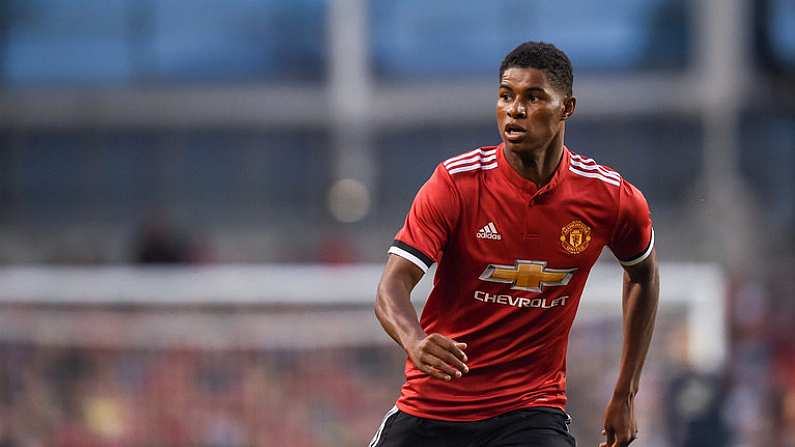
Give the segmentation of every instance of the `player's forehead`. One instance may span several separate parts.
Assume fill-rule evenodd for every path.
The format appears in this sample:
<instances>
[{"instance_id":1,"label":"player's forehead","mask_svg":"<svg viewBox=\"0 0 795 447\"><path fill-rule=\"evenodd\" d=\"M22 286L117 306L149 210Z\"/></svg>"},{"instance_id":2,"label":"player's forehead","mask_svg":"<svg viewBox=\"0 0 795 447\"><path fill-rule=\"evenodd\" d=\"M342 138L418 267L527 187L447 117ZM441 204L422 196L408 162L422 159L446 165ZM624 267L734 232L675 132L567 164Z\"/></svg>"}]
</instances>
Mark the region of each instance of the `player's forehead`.
<instances>
[{"instance_id":1,"label":"player's forehead","mask_svg":"<svg viewBox=\"0 0 795 447\"><path fill-rule=\"evenodd\" d=\"M545 71L540 69L529 67L522 67L514 66L505 69L500 79L500 86L513 89L522 89L539 88L545 90L551 90L552 86Z\"/></svg>"}]
</instances>

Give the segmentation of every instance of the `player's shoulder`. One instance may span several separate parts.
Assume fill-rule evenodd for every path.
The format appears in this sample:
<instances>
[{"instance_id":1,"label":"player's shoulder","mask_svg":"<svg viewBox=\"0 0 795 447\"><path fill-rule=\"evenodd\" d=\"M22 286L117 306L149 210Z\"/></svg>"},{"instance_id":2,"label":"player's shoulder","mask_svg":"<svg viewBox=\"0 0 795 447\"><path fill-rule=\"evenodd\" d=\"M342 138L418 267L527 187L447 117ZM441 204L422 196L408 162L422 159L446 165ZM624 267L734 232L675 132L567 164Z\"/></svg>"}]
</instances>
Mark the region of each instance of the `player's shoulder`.
<instances>
[{"instance_id":1,"label":"player's shoulder","mask_svg":"<svg viewBox=\"0 0 795 447\"><path fill-rule=\"evenodd\" d=\"M485 172L492 170L498 166L497 157L497 146L483 146L453 156L439 163L437 169L449 176L455 182L468 178L475 177Z\"/></svg>"},{"instance_id":2,"label":"player's shoulder","mask_svg":"<svg viewBox=\"0 0 795 447\"><path fill-rule=\"evenodd\" d=\"M498 166L496 146L483 146L448 158L438 163L431 177L423 187L428 193L446 194L450 192L459 198L468 197L478 189L479 182L478 180L483 173L491 173Z\"/></svg>"},{"instance_id":3,"label":"player's shoulder","mask_svg":"<svg viewBox=\"0 0 795 447\"><path fill-rule=\"evenodd\" d=\"M588 156L575 153L570 151L569 169L570 173L575 174L571 177L578 182L578 190L585 188L592 192L601 192L617 200L622 196L629 196L639 198L643 198L642 192L629 181L625 178L615 169L607 165L600 163Z\"/></svg>"},{"instance_id":4,"label":"player's shoulder","mask_svg":"<svg viewBox=\"0 0 795 447\"><path fill-rule=\"evenodd\" d=\"M616 169L598 162L589 156L580 154L570 151L569 169L570 173L575 174L571 177L583 183L583 186L605 190L607 191L620 189L626 181Z\"/></svg>"}]
</instances>

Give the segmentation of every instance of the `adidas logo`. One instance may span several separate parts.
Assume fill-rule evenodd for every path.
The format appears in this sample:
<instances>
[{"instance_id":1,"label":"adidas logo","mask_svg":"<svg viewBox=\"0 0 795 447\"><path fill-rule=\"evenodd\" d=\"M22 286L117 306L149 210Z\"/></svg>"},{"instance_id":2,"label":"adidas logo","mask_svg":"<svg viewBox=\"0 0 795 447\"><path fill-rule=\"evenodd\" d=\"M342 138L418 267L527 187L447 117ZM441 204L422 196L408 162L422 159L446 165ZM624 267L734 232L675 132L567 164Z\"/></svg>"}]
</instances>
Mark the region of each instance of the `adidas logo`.
<instances>
[{"instance_id":1,"label":"adidas logo","mask_svg":"<svg viewBox=\"0 0 795 447\"><path fill-rule=\"evenodd\" d=\"M501 236L494 225L493 222L489 222L488 224L479 230L476 234L477 238L484 239L501 240Z\"/></svg>"}]
</instances>

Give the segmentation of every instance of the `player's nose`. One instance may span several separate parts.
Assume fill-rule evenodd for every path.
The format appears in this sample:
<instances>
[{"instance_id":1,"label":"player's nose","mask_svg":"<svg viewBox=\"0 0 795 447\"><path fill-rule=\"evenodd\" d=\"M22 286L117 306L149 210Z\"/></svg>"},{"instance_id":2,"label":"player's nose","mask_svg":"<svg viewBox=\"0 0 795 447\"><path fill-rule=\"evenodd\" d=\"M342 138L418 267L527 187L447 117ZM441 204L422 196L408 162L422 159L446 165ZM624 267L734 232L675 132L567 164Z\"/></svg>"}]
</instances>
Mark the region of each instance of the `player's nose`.
<instances>
[{"instance_id":1,"label":"player's nose","mask_svg":"<svg viewBox=\"0 0 795 447\"><path fill-rule=\"evenodd\" d=\"M517 119L526 118L526 108L524 104L519 100L515 100L509 107L508 111L508 115L512 118Z\"/></svg>"}]
</instances>

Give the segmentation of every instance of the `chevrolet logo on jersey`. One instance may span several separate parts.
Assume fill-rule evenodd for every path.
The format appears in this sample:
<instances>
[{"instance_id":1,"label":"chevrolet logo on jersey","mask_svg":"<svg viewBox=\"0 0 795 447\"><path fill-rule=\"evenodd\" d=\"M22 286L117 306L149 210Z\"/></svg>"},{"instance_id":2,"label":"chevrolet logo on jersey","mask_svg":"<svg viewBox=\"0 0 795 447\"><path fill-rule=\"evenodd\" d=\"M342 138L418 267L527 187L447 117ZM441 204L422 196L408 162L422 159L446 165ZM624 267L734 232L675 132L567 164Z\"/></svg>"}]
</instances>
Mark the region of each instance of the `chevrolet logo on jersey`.
<instances>
[{"instance_id":1,"label":"chevrolet logo on jersey","mask_svg":"<svg viewBox=\"0 0 795 447\"><path fill-rule=\"evenodd\" d=\"M550 269L546 268L547 262L543 261L537 261L517 260L515 265L506 265L490 264L478 278L485 281L500 283L511 284L511 289L521 290L535 292L542 292L544 286L556 286L567 285L571 279L576 268L570 269Z\"/></svg>"}]
</instances>

